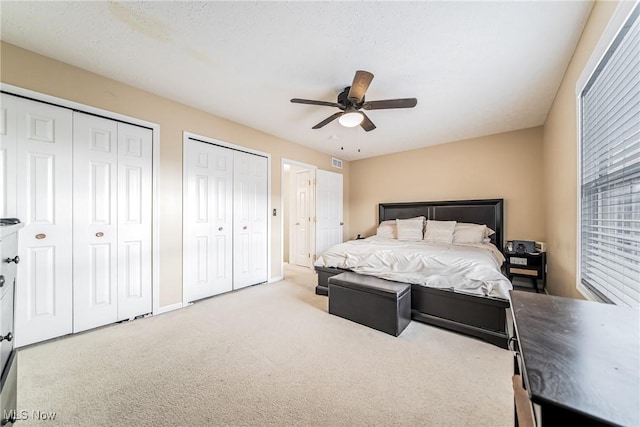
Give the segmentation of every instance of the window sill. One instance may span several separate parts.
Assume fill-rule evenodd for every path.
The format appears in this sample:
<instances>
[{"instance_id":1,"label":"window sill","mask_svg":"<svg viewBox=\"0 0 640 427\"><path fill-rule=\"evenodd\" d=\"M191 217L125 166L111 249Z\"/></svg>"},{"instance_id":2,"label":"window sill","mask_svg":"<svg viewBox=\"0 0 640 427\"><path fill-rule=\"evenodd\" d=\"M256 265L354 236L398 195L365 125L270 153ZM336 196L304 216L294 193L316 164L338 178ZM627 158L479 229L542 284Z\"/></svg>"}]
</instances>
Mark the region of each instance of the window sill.
<instances>
[{"instance_id":1,"label":"window sill","mask_svg":"<svg viewBox=\"0 0 640 427\"><path fill-rule=\"evenodd\" d=\"M590 301L603 303L605 302L594 293L581 283L580 282L577 286L577 290L584 296L586 300Z\"/></svg>"}]
</instances>

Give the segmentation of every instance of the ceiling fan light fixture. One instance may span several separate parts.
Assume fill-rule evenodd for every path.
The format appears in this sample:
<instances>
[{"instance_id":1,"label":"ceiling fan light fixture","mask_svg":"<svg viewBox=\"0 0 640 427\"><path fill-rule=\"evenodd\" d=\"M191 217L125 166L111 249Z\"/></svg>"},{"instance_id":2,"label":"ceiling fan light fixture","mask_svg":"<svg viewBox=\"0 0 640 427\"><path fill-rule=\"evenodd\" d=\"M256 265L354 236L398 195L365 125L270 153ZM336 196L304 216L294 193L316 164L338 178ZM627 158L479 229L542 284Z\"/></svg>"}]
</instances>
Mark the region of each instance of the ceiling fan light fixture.
<instances>
[{"instance_id":1,"label":"ceiling fan light fixture","mask_svg":"<svg viewBox=\"0 0 640 427\"><path fill-rule=\"evenodd\" d=\"M338 120L341 125L345 127L355 127L361 124L364 118L364 117L360 112L356 111L345 112L342 116L340 116Z\"/></svg>"}]
</instances>

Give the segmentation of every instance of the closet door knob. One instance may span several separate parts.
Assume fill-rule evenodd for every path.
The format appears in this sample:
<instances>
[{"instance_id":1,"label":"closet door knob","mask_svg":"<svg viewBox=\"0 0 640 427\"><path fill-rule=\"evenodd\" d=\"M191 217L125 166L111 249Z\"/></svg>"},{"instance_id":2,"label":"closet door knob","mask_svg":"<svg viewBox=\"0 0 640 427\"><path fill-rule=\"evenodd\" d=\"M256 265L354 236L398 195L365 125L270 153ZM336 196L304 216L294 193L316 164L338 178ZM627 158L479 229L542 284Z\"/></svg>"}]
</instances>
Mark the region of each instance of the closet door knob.
<instances>
[{"instance_id":1,"label":"closet door knob","mask_svg":"<svg viewBox=\"0 0 640 427\"><path fill-rule=\"evenodd\" d=\"M42 239L46 238L46 234L42 233L40 233L36 235L35 238L39 240Z\"/></svg>"},{"instance_id":2,"label":"closet door knob","mask_svg":"<svg viewBox=\"0 0 640 427\"><path fill-rule=\"evenodd\" d=\"M0 335L0 342L4 341L4 340L8 341L12 341L13 337L13 336L11 332L10 332L5 336Z\"/></svg>"},{"instance_id":3,"label":"closet door knob","mask_svg":"<svg viewBox=\"0 0 640 427\"><path fill-rule=\"evenodd\" d=\"M223 231L223 227L219 227L218 230L219 231Z\"/></svg>"},{"instance_id":4,"label":"closet door knob","mask_svg":"<svg viewBox=\"0 0 640 427\"><path fill-rule=\"evenodd\" d=\"M243 226L243 230L247 230L247 226Z\"/></svg>"},{"instance_id":5,"label":"closet door knob","mask_svg":"<svg viewBox=\"0 0 640 427\"><path fill-rule=\"evenodd\" d=\"M2 275L0 275L0 288L4 286L5 282L5 277Z\"/></svg>"},{"instance_id":6,"label":"closet door knob","mask_svg":"<svg viewBox=\"0 0 640 427\"><path fill-rule=\"evenodd\" d=\"M98 232L97 234L96 232L96 237L100 238L104 236L104 233L102 232Z\"/></svg>"},{"instance_id":7,"label":"closet door knob","mask_svg":"<svg viewBox=\"0 0 640 427\"><path fill-rule=\"evenodd\" d=\"M20 261L20 257L18 256L13 257L15 258L7 258L6 261L8 263L13 263L18 264Z\"/></svg>"}]
</instances>

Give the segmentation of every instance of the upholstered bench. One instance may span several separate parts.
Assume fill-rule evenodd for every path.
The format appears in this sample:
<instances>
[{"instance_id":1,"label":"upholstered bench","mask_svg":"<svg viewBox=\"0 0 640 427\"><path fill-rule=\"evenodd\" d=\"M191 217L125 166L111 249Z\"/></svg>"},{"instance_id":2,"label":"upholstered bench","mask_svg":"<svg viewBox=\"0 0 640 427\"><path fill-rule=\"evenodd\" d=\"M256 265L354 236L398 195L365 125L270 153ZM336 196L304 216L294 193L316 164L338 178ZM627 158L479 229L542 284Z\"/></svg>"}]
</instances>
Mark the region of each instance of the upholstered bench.
<instances>
[{"instance_id":1,"label":"upholstered bench","mask_svg":"<svg viewBox=\"0 0 640 427\"><path fill-rule=\"evenodd\" d=\"M390 281L371 276L362 275L351 272L345 272L329 278L329 313L333 314L395 336L399 335L404 330L411 320L411 284Z\"/></svg>"}]
</instances>

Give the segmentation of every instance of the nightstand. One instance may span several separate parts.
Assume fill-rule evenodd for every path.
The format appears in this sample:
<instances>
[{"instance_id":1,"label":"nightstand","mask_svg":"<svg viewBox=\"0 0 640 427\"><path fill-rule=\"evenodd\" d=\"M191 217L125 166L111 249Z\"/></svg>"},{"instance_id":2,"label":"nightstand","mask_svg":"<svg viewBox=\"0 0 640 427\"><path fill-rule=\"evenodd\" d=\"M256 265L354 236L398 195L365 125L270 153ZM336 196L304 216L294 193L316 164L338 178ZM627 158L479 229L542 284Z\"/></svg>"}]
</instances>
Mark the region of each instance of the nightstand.
<instances>
[{"instance_id":1,"label":"nightstand","mask_svg":"<svg viewBox=\"0 0 640 427\"><path fill-rule=\"evenodd\" d=\"M538 280L542 280L542 290L546 289L546 252L520 253L505 251L504 254L506 259L505 266L505 274L511 282L514 276L528 278L532 281L535 291L539 293Z\"/></svg>"}]
</instances>

